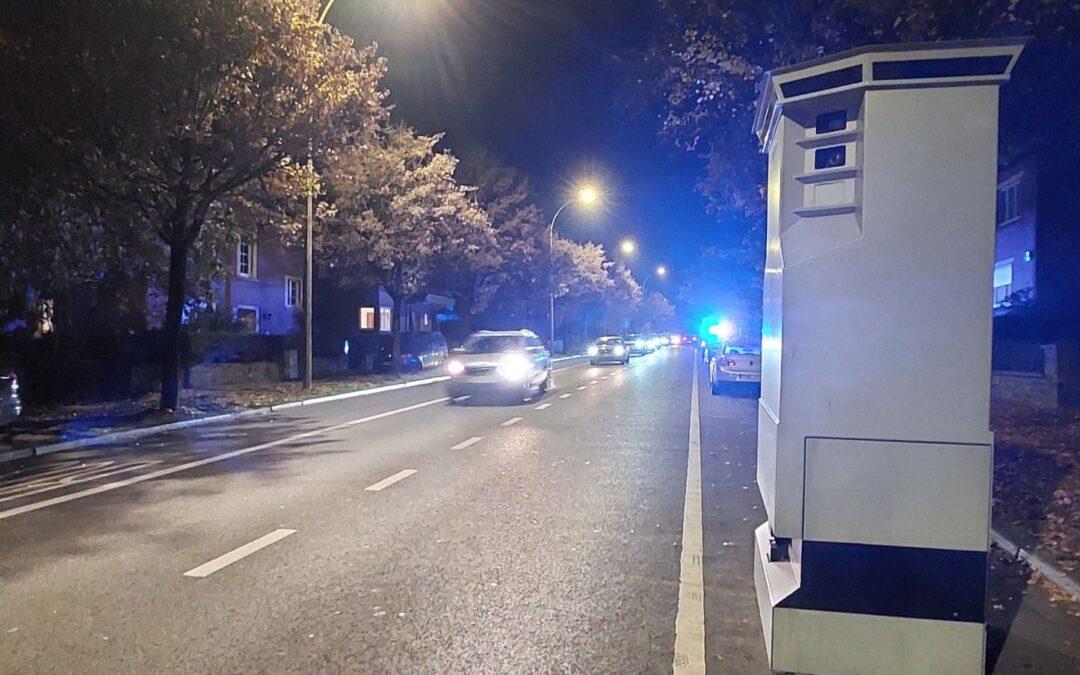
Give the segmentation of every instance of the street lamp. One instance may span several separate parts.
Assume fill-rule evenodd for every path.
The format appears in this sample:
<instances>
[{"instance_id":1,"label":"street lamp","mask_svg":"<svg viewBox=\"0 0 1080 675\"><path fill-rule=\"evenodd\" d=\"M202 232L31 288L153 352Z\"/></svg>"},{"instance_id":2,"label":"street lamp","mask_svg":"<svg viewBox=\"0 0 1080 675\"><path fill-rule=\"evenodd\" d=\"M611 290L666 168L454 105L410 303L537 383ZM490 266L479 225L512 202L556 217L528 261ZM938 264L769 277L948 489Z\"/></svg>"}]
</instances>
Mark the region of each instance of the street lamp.
<instances>
[{"instance_id":1,"label":"street lamp","mask_svg":"<svg viewBox=\"0 0 1080 675\"><path fill-rule=\"evenodd\" d=\"M549 338L551 348L554 352L555 340L554 300L555 296L554 283L554 253L553 249L555 224L559 216L567 207L576 202L584 206L590 207L596 204L600 198L599 190L591 184L584 184L577 188L573 197L565 202L555 213L548 227L549 243Z\"/></svg>"},{"instance_id":2,"label":"street lamp","mask_svg":"<svg viewBox=\"0 0 1080 675\"><path fill-rule=\"evenodd\" d=\"M664 265L660 265L655 268L653 273L649 275L641 285L642 295L644 296L648 282L652 280L655 277L661 279L666 278L667 273L667 269Z\"/></svg>"},{"instance_id":3,"label":"street lamp","mask_svg":"<svg viewBox=\"0 0 1080 675\"><path fill-rule=\"evenodd\" d=\"M625 255L630 255L634 253L636 249L636 243L631 239L624 239L620 244L620 251Z\"/></svg>"}]
</instances>

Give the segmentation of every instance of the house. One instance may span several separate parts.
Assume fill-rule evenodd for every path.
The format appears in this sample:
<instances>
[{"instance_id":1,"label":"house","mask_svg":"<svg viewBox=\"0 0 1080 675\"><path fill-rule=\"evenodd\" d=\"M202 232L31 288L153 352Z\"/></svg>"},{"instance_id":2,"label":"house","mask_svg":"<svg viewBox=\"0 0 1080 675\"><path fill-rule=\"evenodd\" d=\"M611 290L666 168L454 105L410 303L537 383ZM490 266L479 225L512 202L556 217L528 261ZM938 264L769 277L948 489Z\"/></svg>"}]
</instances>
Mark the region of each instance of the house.
<instances>
[{"instance_id":1,"label":"house","mask_svg":"<svg viewBox=\"0 0 1080 675\"><path fill-rule=\"evenodd\" d=\"M357 284L344 289L332 283L317 280L314 310L316 354L347 354L351 370L372 371L378 363L380 351L389 350L393 330L394 302L386 288L379 284ZM419 294L408 298L404 304L400 320L402 333L438 331L442 322L455 318L453 298L436 294Z\"/></svg>"},{"instance_id":2,"label":"house","mask_svg":"<svg viewBox=\"0 0 1080 675\"><path fill-rule=\"evenodd\" d=\"M1012 164L999 172L993 289L993 300L997 326L1013 336L1047 341L1080 336L1080 192L1076 187L1080 178L1080 171L1075 164L1053 165L1031 157Z\"/></svg>"},{"instance_id":3,"label":"house","mask_svg":"<svg viewBox=\"0 0 1080 675\"><path fill-rule=\"evenodd\" d=\"M278 233L269 228L259 228L256 234L243 234L225 250L230 251L224 263L225 273L214 285L214 298L219 305L228 309L232 316L247 332L271 335L286 335L300 331L303 306L303 283L304 267L303 250L285 245Z\"/></svg>"}]
</instances>

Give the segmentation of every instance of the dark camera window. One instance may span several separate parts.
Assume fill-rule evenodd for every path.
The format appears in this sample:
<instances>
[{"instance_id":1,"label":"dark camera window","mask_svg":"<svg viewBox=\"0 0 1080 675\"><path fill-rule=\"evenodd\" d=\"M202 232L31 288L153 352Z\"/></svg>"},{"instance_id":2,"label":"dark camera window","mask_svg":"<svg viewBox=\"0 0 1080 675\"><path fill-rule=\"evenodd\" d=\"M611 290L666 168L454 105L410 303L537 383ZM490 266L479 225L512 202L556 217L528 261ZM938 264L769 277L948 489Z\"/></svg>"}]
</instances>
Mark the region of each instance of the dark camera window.
<instances>
[{"instance_id":1,"label":"dark camera window","mask_svg":"<svg viewBox=\"0 0 1080 675\"><path fill-rule=\"evenodd\" d=\"M846 146L833 146L835 147L824 148L816 150L815 155L815 169L824 169L844 166L846 163Z\"/></svg>"},{"instance_id":2,"label":"dark camera window","mask_svg":"<svg viewBox=\"0 0 1080 675\"><path fill-rule=\"evenodd\" d=\"M847 110L840 110L819 115L816 120L816 133L820 134L845 130L847 123Z\"/></svg>"}]
</instances>

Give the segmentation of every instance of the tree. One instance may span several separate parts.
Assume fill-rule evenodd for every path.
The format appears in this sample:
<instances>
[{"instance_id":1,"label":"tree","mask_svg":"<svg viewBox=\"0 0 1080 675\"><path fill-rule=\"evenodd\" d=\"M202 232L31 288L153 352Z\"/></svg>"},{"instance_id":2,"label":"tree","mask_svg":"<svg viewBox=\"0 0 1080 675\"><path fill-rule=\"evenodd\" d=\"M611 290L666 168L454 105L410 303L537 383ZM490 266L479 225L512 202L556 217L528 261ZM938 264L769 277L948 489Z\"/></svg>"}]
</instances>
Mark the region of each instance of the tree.
<instances>
[{"instance_id":1,"label":"tree","mask_svg":"<svg viewBox=\"0 0 1080 675\"><path fill-rule=\"evenodd\" d=\"M472 265L443 265L436 275L453 293L457 301L457 310L469 320L500 302L516 305L527 300L537 281L537 264L547 249L546 223L541 210L532 202L530 182L519 171L501 164L486 155L472 158L461 179L476 186L475 198L490 220L494 236L491 248L479 251Z\"/></svg>"},{"instance_id":2,"label":"tree","mask_svg":"<svg viewBox=\"0 0 1080 675\"><path fill-rule=\"evenodd\" d=\"M757 0L658 0L665 20L641 60L641 81L660 105L661 133L682 148L702 156L707 167L699 188L710 200L711 209L726 220L739 219L747 236L741 246L761 250L763 237L765 163L760 158L751 130L758 84L765 71L861 45L1034 34L1037 43L1021 61L1055 64L1061 73L1080 67L1080 6L1072 0L1041 0L1033 3L1014 0L793 0L785 2L761 2ZM1004 156L1015 156L1014 147L1023 147L1022 152L1053 150L1052 143L1044 143L1040 150L1031 140L1039 138L1065 138L1073 148L1080 133L1080 116L1057 108L1064 101L1076 111L1076 96L1032 95L1031 86L1069 87L1068 78L1050 78L1064 82L1039 83L1033 78L1024 86L1010 85L1005 92L1007 103L1024 110L1013 125L1006 113ZM1060 124L1070 125L1064 134Z\"/></svg>"},{"instance_id":3,"label":"tree","mask_svg":"<svg viewBox=\"0 0 1080 675\"><path fill-rule=\"evenodd\" d=\"M92 197L100 206L105 235L120 237L129 222L155 235L169 254L161 408L174 409L179 401L179 370L183 312L188 293L190 257L208 222L219 218L222 201L310 153L312 141L346 145L385 114L378 84L385 68L372 49L355 50L351 40L317 21L317 0L99 0L93 3L57 0L45 8L25 9L7 24L0 45L0 70L8 91L20 91L21 104L9 128L19 128L28 146L57 157L64 170L54 192Z\"/></svg>"},{"instance_id":4,"label":"tree","mask_svg":"<svg viewBox=\"0 0 1080 675\"><path fill-rule=\"evenodd\" d=\"M335 154L327 178L332 213L321 233L321 257L341 279L371 278L384 285L394 300L393 357L396 371L400 374L401 316L406 298L420 291L439 264L470 266L481 253L493 249L493 234L488 216L471 198L472 189L458 184L454 177L458 159L446 152L435 152L441 136L422 136L405 127L395 126L383 129L372 143Z\"/></svg>"}]
</instances>

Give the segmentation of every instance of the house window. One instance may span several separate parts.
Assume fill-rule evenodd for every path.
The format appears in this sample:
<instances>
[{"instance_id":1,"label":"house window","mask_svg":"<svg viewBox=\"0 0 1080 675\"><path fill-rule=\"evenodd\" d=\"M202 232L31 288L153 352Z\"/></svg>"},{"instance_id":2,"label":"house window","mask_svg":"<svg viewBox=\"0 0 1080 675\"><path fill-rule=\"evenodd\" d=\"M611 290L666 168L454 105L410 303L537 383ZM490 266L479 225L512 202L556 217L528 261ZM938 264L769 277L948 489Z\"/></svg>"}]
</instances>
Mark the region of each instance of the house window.
<instances>
[{"instance_id":1,"label":"house window","mask_svg":"<svg viewBox=\"0 0 1080 675\"><path fill-rule=\"evenodd\" d=\"M300 278L289 276L285 276L285 307L299 307L302 301L302 282Z\"/></svg>"},{"instance_id":2,"label":"house window","mask_svg":"<svg viewBox=\"0 0 1080 675\"><path fill-rule=\"evenodd\" d=\"M847 125L847 110L841 110L820 114L816 119L815 130L817 134L821 134L840 131L844 130Z\"/></svg>"},{"instance_id":3,"label":"house window","mask_svg":"<svg viewBox=\"0 0 1080 675\"><path fill-rule=\"evenodd\" d=\"M240 277L256 277L256 253L257 246L255 241L251 237L241 236L237 248L237 275Z\"/></svg>"},{"instance_id":4,"label":"house window","mask_svg":"<svg viewBox=\"0 0 1080 675\"><path fill-rule=\"evenodd\" d=\"M832 147L815 150L814 169L823 169L841 167L846 165L846 146L835 146Z\"/></svg>"},{"instance_id":5,"label":"house window","mask_svg":"<svg viewBox=\"0 0 1080 675\"><path fill-rule=\"evenodd\" d=\"M1018 193L1018 183L1015 182L999 189L997 195L997 224L1001 226L1019 218Z\"/></svg>"},{"instance_id":6,"label":"house window","mask_svg":"<svg viewBox=\"0 0 1080 675\"><path fill-rule=\"evenodd\" d=\"M392 308L386 307L380 307L379 327L381 332L388 333L392 332L393 313Z\"/></svg>"},{"instance_id":7,"label":"house window","mask_svg":"<svg viewBox=\"0 0 1080 675\"><path fill-rule=\"evenodd\" d=\"M1013 272L1013 258L1008 259L995 263L993 280L994 290L994 306L1000 306L1012 292Z\"/></svg>"},{"instance_id":8,"label":"house window","mask_svg":"<svg viewBox=\"0 0 1080 675\"><path fill-rule=\"evenodd\" d=\"M375 307L361 307L359 311L359 324L360 330L371 331L376 329L375 320Z\"/></svg>"},{"instance_id":9,"label":"house window","mask_svg":"<svg viewBox=\"0 0 1080 675\"><path fill-rule=\"evenodd\" d=\"M234 316L235 320L242 328L244 332L257 333L259 328L259 307L240 305L234 308Z\"/></svg>"}]
</instances>

